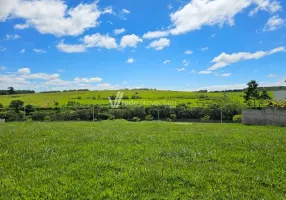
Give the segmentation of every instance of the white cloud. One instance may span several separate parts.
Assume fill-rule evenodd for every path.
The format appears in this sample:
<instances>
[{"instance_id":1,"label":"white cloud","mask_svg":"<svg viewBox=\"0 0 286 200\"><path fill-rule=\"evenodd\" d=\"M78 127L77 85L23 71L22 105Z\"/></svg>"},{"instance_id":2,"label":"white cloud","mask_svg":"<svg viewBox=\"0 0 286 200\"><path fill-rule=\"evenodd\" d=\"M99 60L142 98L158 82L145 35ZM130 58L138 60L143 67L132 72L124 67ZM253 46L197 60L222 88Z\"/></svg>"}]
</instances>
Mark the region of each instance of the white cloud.
<instances>
[{"instance_id":1,"label":"white cloud","mask_svg":"<svg viewBox=\"0 0 286 200\"><path fill-rule=\"evenodd\" d=\"M19 52L21 53L25 53L25 49L23 49Z\"/></svg>"},{"instance_id":2,"label":"white cloud","mask_svg":"<svg viewBox=\"0 0 286 200\"><path fill-rule=\"evenodd\" d=\"M2 22L4 21L5 22L7 18L14 9L19 3L19 0L1 0L0 3L0 23L2 20Z\"/></svg>"},{"instance_id":3,"label":"white cloud","mask_svg":"<svg viewBox=\"0 0 286 200\"><path fill-rule=\"evenodd\" d=\"M279 76L275 74L274 74L269 74L268 77L271 78L275 78Z\"/></svg>"},{"instance_id":4,"label":"white cloud","mask_svg":"<svg viewBox=\"0 0 286 200\"><path fill-rule=\"evenodd\" d=\"M17 29L21 30L26 29L32 26L30 23L26 23L24 24L18 24L14 25L14 28Z\"/></svg>"},{"instance_id":5,"label":"white cloud","mask_svg":"<svg viewBox=\"0 0 286 200\"><path fill-rule=\"evenodd\" d=\"M129 58L126 62L129 64L133 64L135 62L134 58Z\"/></svg>"},{"instance_id":6,"label":"white cloud","mask_svg":"<svg viewBox=\"0 0 286 200\"><path fill-rule=\"evenodd\" d=\"M206 47L201 48L202 51L206 51L210 48Z\"/></svg>"},{"instance_id":7,"label":"white cloud","mask_svg":"<svg viewBox=\"0 0 286 200\"><path fill-rule=\"evenodd\" d=\"M225 73L223 74L215 74L215 76L218 76L227 77L232 75L232 73Z\"/></svg>"},{"instance_id":8,"label":"white cloud","mask_svg":"<svg viewBox=\"0 0 286 200\"><path fill-rule=\"evenodd\" d=\"M78 78L78 77L73 80L78 83L84 82L82 83L89 83L98 82L96 83L101 82L102 82L103 79L98 77L90 78Z\"/></svg>"},{"instance_id":9,"label":"white cloud","mask_svg":"<svg viewBox=\"0 0 286 200\"><path fill-rule=\"evenodd\" d=\"M211 26L218 25L221 27L225 24L232 26L235 24L234 19L237 14L243 11L247 8L253 5L258 6L251 13L252 15L261 10L268 11L266 12L274 13L282 9L278 1L272 0L192 0L184 6L178 9L177 11L170 14L170 19L172 23L167 30L159 31L165 34L166 37L168 34L177 35L201 29L204 26ZM148 32L149 36L158 31L154 32ZM162 37L161 35L157 37Z\"/></svg>"},{"instance_id":10,"label":"white cloud","mask_svg":"<svg viewBox=\"0 0 286 200\"><path fill-rule=\"evenodd\" d=\"M257 7L249 12L249 15L252 16L258 12L260 10L267 11L271 13L276 13L274 12L281 11L282 9L282 8L279 2L275 0L271 1L272 0L253 0L257 5Z\"/></svg>"},{"instance_id":11,"label":"white cloud","mask_svg":"<svg viewBox=\"0 0 286 200\"><path fill-rule=\"evenodd\" d=\"M211 74L212 72L213 71L209 71L205 70L207 71L201 71L197 74L202 74L206 75L207 74Z\"/></svg>"},{"instance_id":12,"label":"white cloud","mask_svg":"<svg viewBox=\"0 0 286 200\"><path fill-rule=\"evenodd\" d=\"M113 11L111 6L109 6L105 8L104 9L102 12L102 14L113 14Z\"/></svg>"},{"instance_id":13,"label":"white cloud","mask_svg":"<svg viewBox=\"0 0 286 200\"><path fill-rule=\"evenodd\" d=\"M170 46L170 40L166 38L161 38L158 40L156 40L150 43L147 47L148 48L154 48L156 50L161 50L165 48L166 47Z\"/></svg>"},{"instance_id":14,"label":"white cloud","mask_svg":"<svg viewBox=\"0 0 286 200\"><path fill-rule=\"evenodd\" d=\"M143 38L148 39L152 39L162 37L168 36L169 32L168 34L168 31L155 31L153 32L148 32L143 35Z\"/></svg>"},{"instance_id":15,"label":"white cloud","mask_svg":"<svg viewBox=\"0 0 286 200\"><path fill-rule=\"evenodd\" d=\"M22 37L17 34L13 35L14 34L9 35L11 34L6 34L6 40L16 40L21 38Z\"/></svg>"},{"instance_id":16,"label":"white cloud","mask_svg":"<svg viewBox=\"0 0 286 200\"><path fill-rule=\"evenodd\" d=\"M18 69L18 73L23 75L27 75L30 74L30 69L28 68L20 68L22 69Z\"/></svg>"},{"instance_id":17,"label":"white cloud","mask_svg":"<svg viewBox=\"0 0 286 200\"><path fill-rule=\"evenodd\" d=\"M193 89L189 89L186 91L197 91L204 90L213 91L217 91L233 89L243 89L247 87L248 86L244 83L240 83L242 84L223 85L215 85L204 87ZM273 82L269 82L263 83L258 81L260 87L264 87L279 86L285 86L285 78L281 79L276 80L278 81Z\"/></svg>"},{"instance_id":18,"label":"white cloud","mask_svg":"<svg viewBox=\"0 0 286 200\"><path fill-rule=\"evenodd\" d=\"M0 69L2 71L4 71L8 68L5 66L1 66Z\"/></svg>"},{"instance_id":19,"label":"white cloud","mask_svg":"<svg viewBox=\"0 0 286 200\"><path fill-rule=\"evenodd\" d=\"M121 47L126 48L124 47L129 47L136 48L138 43L142 43L144 41L137 36L138 35L133 34L131 35L126 35L122 37L120 44Z\"/></svg>"},{"instance_id":20,"label":"white cloud","mask_svg":"<svg viewBox=\"0 0 286 200\"><path fill-rule=\"evenodd\" d=\"M168 4L168 6L167 6L170 11L173 7L172 4Z\"/></svg>"},{"instance_id":21,"label":"white cloud","mask_svg":"<svg viewBox=\"0 0 286 200\"><path fill-rule=\"evenodd\" d=\"M285 26L286 22L286 20L281 18L277 15L276 15L272 17L267 21L267 22L263 29L263 31L273 31L278 29L284 26Z\"/></svg>"},{"instance_id":22,"label":"white cloud","mask_svg":"<svg viewBox=\"0 0 286 200\"><path fill-rule=\"evenodd\" d=\"M215 63L214 65L207 69L211 71L214 70L216 70L220 68L222 68L234 63L245 60L259 59L279 52L285 52L286 50L284 46L283 47L279 47L269 51L260 51L253 53L246 52L242 52L230 54L223 53L213 59L212 62Z\"/></svg>"},{"instance_id":23,"label":"white cloud","mask_svg":"<svg viewBox=\"0 0 286 200\"><path fill-rule=\"evenodd\" d=\"M84 45L80 44L73 45L69 44L65 44L64 41L62 41L57 45L57 49L62 52L69 53L75 53L84 52L86 51L86 47Z\"/></svg>"},{"instance_id":24,"label":"white cloud","mask_svg":"<svg viewBox=\"0 0 286 200\"><path fill-rule=\"evenodd\" d=\"M89 47L99 47L103 48L112 49L119 47L118 46L116 42L115 38L110 37L107 35L102 35L98 33L95 34L91 35L89 35L85 36L83 40L86 46Z\"/></svg>"},{"instance_id":25,"label":"white cloud","mask_svg":"<svg viewBox=\"0 0 286 200\"><path fill-rule=\"evenodd\" d=\"M209 36L209 38L213 38L217 35L213 34Z\"/></svg>"},{"instance_id":26,"label":"white cloud","mask_svg":"<svg viewBox=\"0 0 286 200\"><path fill-rule=\"evenodd\" d=\"M45 34L52 34L58 36L66 36L64 35L76 36L81 34L87 29L95 27L99 24L98 20L101 14L110 13L111 9L110 8L106 9L101 12L97 6L97 2L92 3L88 4L81 3L72 8L68 8L64 1L60 0L39 0L35 1L13 0L0 0L0 21L5 21L9 15L15 18L21 18L27 21L23 24L15 25L15 28L22 29L30 27L35 27L40 33Z\"/></svg>"},{"instance_id":27,"label":"white cloud","mask_svg":"<svg viewBox=\"0 0 286 200\"><path fill-rule=\"evenodd\" d=\"M184 68L177 68L177 71L180 72L187 70Z\"/></svg>"},{"instance_id":28,"label":"white cloud","mask_svg":"<svg viewBox=\"0 0 286 200\"><path fill-rule=\"evenodd\" d=\"M187 50L183 53L185 54L190 55L194 52L190 50Z\"/></svg>"},{"instance_id":29,"label":"white cloud","mask_svg":"<svg viewBox=\"0 0 286 200\"><path fill-rule=\"evenodd\" d=\"M190 72L190 73L195 74L196 73L195 69L192 69Z\"/></svg>"},{"instance_id":30,"label":"white cloud","mask_svg":"<svg viewBox=\"0 0 286 200\"><path fill-rule=\"evenodd\" d=\"M7 50L7 48L1 48L0 46L0 52L3 52Z\"/></svg>"},{"instance_id":31,"label":"white cloud","mask_svg":"<svg viewBox=\"0 0 286 200\"><path fill-rule=\"evenodd\" d=\"M36 73L34 74L24 74L20 77L22 78L29 79L47 80L54 80L59 78L60 76L60 74L52 74L40 73Z\"/></svg>"},{"instance_id":32,"label":"white cloud","mask_svg":"<svg viewBox=\"0 0 286 200\"><path fill-rule=\"evenodd\" d=\"M120 28L122 29L116 29L113 31L115 35L118 35L124 33L126 31L125 28Z\"/></svg>"},{"instance_id":33,"label":"white cloud","mask_svg":"<svg viewBox=\"0 0 286 200\"><path fill-rule=\"evenodd\" d=\"M171 61L170 60L166 60L165 59L164 64L169 64Z\"/></svg>"},{"instance_id":34,"label":"white cloud","mask_svg":"<svg viewBox=\"0 0 286 200\"><path fill-rule=\"evenodd\" d=\"M39 53L46 53L46 51L41 49L33 49L34 52Z\"/></svg>"},{"instance_id":35,"label":"white cloud","mask_svg":"<svg viewBox=\"0 0 286 200\"><path fill-rule=\"evenodd\" d=\"M185 67L189 66L190 62L191 61L183 60L183 64Z\"/></svg>"},{"instance_id":36,"label":"white cloud","mask_svg":"<svg viewBox=\"0 0 286 200\"><path fill-rule=\"evenodd\" d=\"M126 9L122 9L122 12L125 14L129 14L130 12L130 11Z\"/></svg>"}]
</instances>

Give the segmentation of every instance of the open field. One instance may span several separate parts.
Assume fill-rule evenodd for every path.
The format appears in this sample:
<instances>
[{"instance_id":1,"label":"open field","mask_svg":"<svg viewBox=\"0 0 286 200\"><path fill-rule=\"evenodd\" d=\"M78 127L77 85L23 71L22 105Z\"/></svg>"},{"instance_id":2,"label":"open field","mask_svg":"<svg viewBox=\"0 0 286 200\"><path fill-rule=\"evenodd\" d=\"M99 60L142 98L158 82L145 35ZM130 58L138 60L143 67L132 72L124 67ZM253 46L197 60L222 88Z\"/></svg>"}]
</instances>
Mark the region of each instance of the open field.
<instances>
[{"instance_id":1,"label":"open field","mask_svg":"<svg viewBox=\"0 0 286 200\"><path fill-rule=\"evenodd\" d=\"M185 199L189 198L200 199L286 199L286 129L279 127L269 127L245 126L238 124L183 124L156 122L150 122L134 123L122 121L105 121L100 123L77 122L55 122L39 123L33 122L0 124L0 199L163 199Z\"/></svg>"},{"instance_id":2,"label":"open field","mask_svg":"<svg viewBox=\"0 0 286 200\"><path fill-rule=\"evenodd\" d=\"M50 93L44 93L12 95L6 95L0 96L0 101L4 106L8 106L12 100L20 100L24 101L26 105L30 104L41 107L54 107L54 101L58 101L60 106L66 105L70 101L75 101L81 104L109 104L107 97L115 95L118 91L81 91L77 92L72 92ZM176 104L185 103L192 107L203 107L207 104L212 102L216 102L220 99L224 97L224 93L208 93L188 92L170 91L148 90L125 90L121 92L123 92L126 97L127 95L129 99L122 101L132 101L132 95L138 96L142 99L134 99L139 102L142 101L148 101L152 102L157 101L162 101L162 104L168 104L171 102L175 102ZM243 92L229 92L226 96L231 100L237 102L243 102ZM272 91L270 94L272 95Z\"/></svg>"}]
</instances>

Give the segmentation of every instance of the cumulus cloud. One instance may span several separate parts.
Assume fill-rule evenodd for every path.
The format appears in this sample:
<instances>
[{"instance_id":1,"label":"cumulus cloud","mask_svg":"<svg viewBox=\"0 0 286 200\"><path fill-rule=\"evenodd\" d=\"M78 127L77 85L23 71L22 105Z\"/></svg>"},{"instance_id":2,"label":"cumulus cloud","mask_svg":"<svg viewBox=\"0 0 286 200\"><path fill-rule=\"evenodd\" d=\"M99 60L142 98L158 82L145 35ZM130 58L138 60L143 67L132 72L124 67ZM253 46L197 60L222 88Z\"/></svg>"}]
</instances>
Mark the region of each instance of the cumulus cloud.
<instances>
[{"instance_id":1,"label":"cumulus cloud","mask_svg":"<svg viewBox=\"0 0 286 200\"><path fill-rule=\"evenodd\" d=\"M187 70L184 68L177 68L177 71L180 72Z\"/></svg>"},{"instance_id":2,"label":"cumulus cloud","mask_svg":"<svg viewBox=\"0 0 286 200\"><path fill-rule=\"evenodd\" d=\"M267 22L263 29L263 31L273 31L278 29L284 26L285 26L286 22L286 20L281 18L277 15L276 15L272 17L267 21Z\"/></svg>"},{"instance_id":3,"label":"cumulus cloud","mask_svg":"<svg viewBox=\"0 0 286 200\"><path fill-rule=\"evenodd\" d=\"M41 49L33 49L33 51L37 53L42 53L40 54L45 53L46 53L46 51Z\"/></svg>"},{"instance_id":4,"label":"cumulus cloud","mask_svg":"<svg viewBox=\"0 0 286 200\"><path fill-rule=\"evenodd\" d=\"M98 77L90 78L78 78L78 77L73 80L78 83L84 82L82 83L91 83L98 82L96 83L102 82L103 79Z\"/></svg>"},{"instance_id":5,"label":"cumulus cloud","mask_svg":"<svg viewBox=\"0 0 286 200\"><path fill-rule=\"evenodd\" d=\"M83 40L85 45L88 47L97 47L109 49L113 49L118 47L118 46L116 42L115 38L110 37L107 35L102 35L98 33L91 35L86 35Z\"/></svg>"},{"instance_id":6,"label":"cumulus cloud","mask_svg":"<svg viewBox=\"0 0 286 200\"><path fill-rule=\"evenodd\" d=\"M184 53L184 54L189 55L190 55L194 52L190 50L186 50Z\"/></svg>"},{"instance_id":7,"label":"cumulus cloud","mask_svg":"<svg viewBox=\"0 0 286 200\"><path fill-rule=\"evenodd\" d=\"M19 52L21 53L25 53L25 49L23 49Z\"/></svg>"},{"instance_id":8,"label":"cumulus cloud","mask_svg":"<svg viewBox=\"0 0 286 200\"><path fill-rule=\"evenodd\" d=\"M269 74L268 77L271 78L275 78L279 76L275 74L274 74Z\"/></svg>"},{"instance_id":9,"label":"cumulus cloud","mask_svg":"<svg viewBox=\"0 0 286 200\"><path fill-rule=\"evenodd\" d=\"M207 74L211 74L212 72L213 71L209 71L205 70L206 71L202 71L198 72L198 74L202 74L206 75Z\"/></svg>"},{"instance_id":10,"label":"cumulus cloud","mask_svg":"<svg viewBox=\"0 0 286 200\"><path fill-rule=\"evenodd\" d=\"M201 48L202 51L206 51L210 48L206 47Z\"/></svg>"},{"instance_id":11,"label":"cumulus cloud","mask_svg":"<svg viewBox=\"0 0 286 200\"><path fill-rule=\"evenodd\" d=\"M75 53L84 52L86 51L86 47L84 45L80 44L74 44L76 45L69 44L65 44L64 41L62 41L57 45L57 49L62 52L69 53Z\"/></svg>"},{"instance_id":12,"label":"cumulus cloud","mask_svg":"<svg viewBox=\"0 0 286 200\"><path fill-rule=\"evenodd\" d=\"M129 14L130 12L130 11L126 9L122 9L122 12L125 14Z\"/></svg>"},{"instance_id":13,"label":"cumulus cloud","mask_svg":"<svg viewBox=\"0 0 286 200\"><path fill-rule=\"evenodd\" d=\"M6 40L16 40L21 38L21 36L17 35L19 34L16 34L12 35L14 34L9 35L11 34L6 34Z\"/></svg>"},{"instance_id":14,"label":"cumulus cloud","mask_svg":"<svg viewBox=\"0 0 286 200\"><path fill-rule=\"evenodd\" d=\"M0 69L2 71L4 71L8 68L5 66L1 66Z\"/></svg>"},{"instance_id":15,"label":"cumulus cloud","mask_svg":"<svg viewBox=\"0 0 286 200\"><path fill-rule=\"evenodd\" d=\"M282 10L279 2L275 0L192 0L184 6L180 8L175 12L171 13L170 16L171 24L168 29L159 31L149 32L145 35L152 35L154 39L157 34L157 37L163 37L159 34L164 34L165 37L170 34L175 35L183 34L192 31L198 30L205 26L210 26L217 25L222 26L225 24L232 26L236 23L234 19L236 15L252 5L257 7L249 13L253 15L260 10L263 10L272 13Z\"/></svg>"},{"instance_id":16,"label":"cumulus cloud","mask_svg":"<svg viewBox=\"0 0 286 200\"><path fill-rule=\"evenodd\" d=\"M227 77L232 75L232 73L224 73L222 74L215 74L215 76L218 76Z\"/></svg>"},{"instance_id":17,"label":"cumulus cloud","mask_svg":"<svg viewBox=\"0 0 286 200\"><path fill-rule=\"evenodd\" d=\"M35 1L27 0L0 0L0 21L6 21L9 16L11 16L14 18L20 18L25 20L25 24L18 24L14 27L18 29L23 29L31 27L35 27L40 33L45 34L52 34L58 36L76 36L82 34L86 30L98 26L99 22L98 22L100 15L108 13L112 13L112 8L108 7L102 11L98 10L97 2L91 3L81 3L72 8L68 8L67 4L62 0L39 0Z\"/></svg>"},{"instance_id":18,"label":"cumulus cloud","mask_svg":"<svg viewBox=\"0 0 286 200\"><path fill-rule=\"evenodd\" d=\"M120 44L121 47L126 48L124 47L129 47L136 48L138 43L142 43L144 41L136 35L134 34L131 35L126 35L122 37Z\"/></svg>"},{"instance_id":19,"label":"cumulus cloud","mask_svg":"<svg viewBox=\"0 0 286 200\"><path fill-rule=\"evenodd\" d=\"M126 62L129 64L133 64L135 62L134 58L129 58Z\"/></svg>"},{"instance_id":20,"label":"cumulus cloud","mask_svg":"<svg viewBox=\"0 0 286 200\"><path fill-rule=\"evenodd\" d=\"M185 67L189 66L190 62L191 61L185 60L183 60L183 64Z\"/></svg>"},{"instance_id":21,"label":"cumulus cloud","mask_svg":"<svg viewBox=\"0 0 286 200\"><path fill-rule=\"evenodd\" d=\"M172 61L169 60L166 60L162 63L167 64L168 64Z\"/></svg>"},{"instance_id":22,"label":"cumulus cloud","mask_svg":"<svg viewBox=\"0 0 286 200\"><path fill-rule=\"evenodd\" d=\"M148 32L143 35L143 38L146 39L152 39L162 37L168 36L169 32L168 34L168 31L155 31L153 32Z\"/></svg>"},{"instance_id":23,"label":"cumulus cloud","mask_svg":"<svg viewBox=\"0 0 286 200\"><path fill-rule=\"evenodd\" d=\"M122 29L116 29L113 31L115 35L118 35L124 33L126 31L125 28L120 28Z\"/></svg>"},{"instance_id":24,"label":"cumulus cloud","mask_svg":"<svg viewBox=\"0 0 286 200\"><path fill-rule=\"evenodd\" d=\"M30 69L28 68L20 68L22 69L18 69L18 73L23 75L27 75L30 74Z\"/></svg>"},{"instance_id":25,"label":"cumulus cloud","mask_svg":"<svg viewBox=\"0 0 286 200\"><path fill-rule=\"evenodd\" d=\"M271 13L276 13L274 12L281 11L282 9L282 8L279 2L275 0L271 1L272 0L254 0L253 2L257 4L257 7L254 9L250 11L249 15L252 16L258 12L260 10L267 11Z\"/></svg>"},{"instance_id":26,"label":"cumulus cloud","mask_svg":"<svg viewBox=\"0 0 286 200\"><path fill-rule=\"evenodd\" d=\"M165 48L166 47L170 46L170 40L166 38L161 38L158 40L156 40L150 43L147 47L148 48L154 48L156 50L161 50Z\"/></svg>"},{"instance_id":27,"label":"cumulus cloud","mask_svg":"<svg viewBox=\"0 0 286 200\"><path fill-rule=\"evenodd\" d=\"M225 67L231 64L239 62L245 60L259 59L279 52L285 52L286 50L284 46L269 50L271 51L259 51L254 53L246 52L242 52L230 54L223 53L213 59L212 62L215 63L215 64L211 66L211 67L207 69L211 71L221 68Z\"/></svg>"}]
</instances>

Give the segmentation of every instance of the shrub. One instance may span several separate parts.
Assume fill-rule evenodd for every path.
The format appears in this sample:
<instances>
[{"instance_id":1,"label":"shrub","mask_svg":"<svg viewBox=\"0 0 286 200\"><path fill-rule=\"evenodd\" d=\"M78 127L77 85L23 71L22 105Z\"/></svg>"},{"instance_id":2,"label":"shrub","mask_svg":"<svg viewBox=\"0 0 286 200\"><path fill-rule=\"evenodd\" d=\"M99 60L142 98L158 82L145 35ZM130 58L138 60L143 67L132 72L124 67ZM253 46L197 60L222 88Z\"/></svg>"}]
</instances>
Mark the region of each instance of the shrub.
<instances>
[{"instance_id":1,"label":"shrub","mask_svg":"<svg viewBox=\"0 0 286 200\"><path fill-rule=\"evenodd\" d=\"M50 116L46 116L44 117L44 121L48 122L53 120L51 118Z\"/></svg>"},{"instance_id":2,"label":"shrub","mask_svg":"<svg viewBox=\"0 0 286 200\"><path fill-rule=\"evenodd\" d=\"M153 116L151 115L147 115L145 118L145 120L150 121L154 120L153 119Z\"/></svg>"},{"instance_id":3,"label":"shrub","mask_svg":"<svg viewBox=\"0 0 286 200\"><path fill-rule=\"evenodd\" d=\"M140 122L140 118L136 117L134 117L131 119L135 122Z\"/></svg>"},{"instance_id":4,"label":"shrub","mask_svg":"<svg viewBox=\"0 0 286 200\"><path fill-rule=\"evenodd\" d=\"M208 115L207 115L203 117L202 116L201 121L209 121L210 120L210 116Z\"/></svg>"},{"instance_id":5,"label":"shrub","mask_svg":"<svg viewBox=\"0 0 286 200\"><path fill-rule=\"evenodd\" d=\"M97 120L103 120L114 119L115 118L114 115L112 115L108 113L99 113L97 118L99 119Z\"/></svg>"},{"instance_id":6,"label":"shrub","mask_svg":"<svg viewBox=\"0 0 286 200\"><path fill-rule=\"evenodd\" d=\"M31 117L33 121L43 121L44 119L47 115L47 113L39 112L34 112Z\"/></svg>"},{"instance_id":7,"label":"shrub","mask_svg":"<svg viewBox=\"0 0 286 200\"><path fill-rule=\"evenodd\" d=\"M236 115L233 117L233 121L236 122L241 122L242 120L242 115Z\"/></svg>"},{"instance_id":8,"label":"shrub","mask_svg":"<svg viewBox=\"0 0 286 200\"><path fill-rule=\"evenodd\" d=\"M176 119L176 114L171 114L170 117L170 119L174 122Z\"/></svg>"},{"instance_id":9,"label":"shrub","mask_svg":"<svg viewBox=\"0 0 286 200\"><path fill-rule=\"evenodd\" d=\"M109 118L107 119L110 120L115 120L115 116L110 114Z\"/></svg>"}]
</instances>

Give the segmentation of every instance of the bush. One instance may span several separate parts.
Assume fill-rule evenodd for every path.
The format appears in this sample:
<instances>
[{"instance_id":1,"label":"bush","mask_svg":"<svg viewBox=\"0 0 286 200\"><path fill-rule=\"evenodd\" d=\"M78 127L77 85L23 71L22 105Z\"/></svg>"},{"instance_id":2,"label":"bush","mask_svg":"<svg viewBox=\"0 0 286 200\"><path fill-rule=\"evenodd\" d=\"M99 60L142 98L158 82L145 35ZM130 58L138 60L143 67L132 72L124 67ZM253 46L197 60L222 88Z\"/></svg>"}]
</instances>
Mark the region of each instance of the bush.
<instances>
[{"instance_id":1,"label":"bush","mask_svg":"<svg viewBox=\"0 0 286 200\"><path fill-rule=\"evenodd\" d=\"M53 120L51 118L50 116L46 116L44 117L44 121L48 122Z\"/></svg>"},{"instance_id":2,"label":"bush","mask_svg":"<svg viewBox=\"0 0 286 200\"><path fill-rule=\"evenodd\" d=\"M131 119L135 122L140 122L140 118L136 117L134 117Z\"/></svg>"},{"instance_id":3,"label":"bush","mask_svg":"<svg viewBox=\"0 0 286 200\"><path fill-rule=\"evenodd\" d=\"M153 119L153 116L151 115L147 115L145 118L145 120L150 121L154 120Z\"/></svg>"},{"instance_id":4,"label":"bush","mask_svg":"<svg viewBox=\"0 0 286 200\"><path fill-rule=\"evenodd\" d=\"M242 115L236 115L233 117L233 121L236 122L241 122L242 120Z\"/></svg>"},{"instance_id":5,"label":"bush","mask_svg":"<svg viewBox=\"0 0 286 200\"><path fill-rule=\"evenodd\" d=\"M171 114L170 117L171 121L173 121L173 123L176 119L176 114Z\"/></svg>"},{"instance_id":6,"label":"bush","mask_svg":"<svg viewBox=\"0 0 286 200\"><path fill-rule=\"evenodd\" d=\"M210 116L208 115L207 115L203 117L202 116L201 121L209 121L210 120Z\"/></svg>"},{"instance_id":7,"label":"bush","mask_svg":"<svg viewBox=\"0 0 286 200\"><path fill-rule=\"evenodd\" d=\"M47 117L47 114L46 113L38 112L34 112L31 117L33 121L43 121L46 115Z\"/></svg>"},{"instance_id":8,"label":"bush","mask_svg":"<svg viewBox=\"0 0 286 200\"><path fill-rule=\"evenodd\" d=\"M100 120L105 120L114 119L115 118L114 115L107 113L99 113L97 119Z\"/></svg>"}]
</instances>

